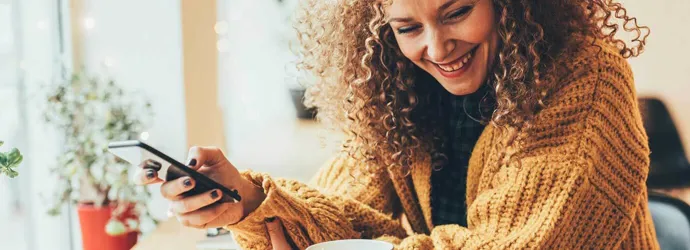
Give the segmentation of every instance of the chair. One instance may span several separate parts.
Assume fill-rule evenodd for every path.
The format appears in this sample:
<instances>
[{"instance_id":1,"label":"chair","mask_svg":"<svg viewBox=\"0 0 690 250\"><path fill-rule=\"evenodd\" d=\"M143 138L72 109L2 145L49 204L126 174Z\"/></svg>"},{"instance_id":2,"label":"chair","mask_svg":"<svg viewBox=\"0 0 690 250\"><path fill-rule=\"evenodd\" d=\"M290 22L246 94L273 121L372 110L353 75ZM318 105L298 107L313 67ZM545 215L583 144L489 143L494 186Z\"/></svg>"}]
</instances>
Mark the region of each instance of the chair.
<instances>
[{"instance_id":1,"label":"chair","mask_svg":"<svg viewBox=\"0 0 690 250\"><path fill-rule=\"evenodd\" d=\"M656 192L650 191L649 196L649 207L655 227L657 239L662 250L685 250L690 249L690 205L678 199Z\"/></svg>"},{"instance_id":2,"label":"chair","mask_svg":"<svg viewBox=\"0 0 690 250\"><path fill-rule=\"evenodd\" d=\"M687 158L678 132L671 116L665 105L661 100L653 98L645 98L640 100L640 108L643 115L644 125L649 138L649 146L651 151L650 160L651 160L649 176L647 182L648 188L673 188L686 187L690 186L690 164Z\"/></svg>"},{"instance_id":3,"label":"chair","mask_svg":"<svg viewBox=\"0 0 690 250\"><path fill-rule=\"evenodd\" d=\"M650 160L650 171L647 181L648 188L655 189L690 188L690 164L686 156L678 131L668 110L661 100L652 98L640 99L640 108L643 115L645 129L649 138L649 146L651 151ZM658 241L662 249L690 249L690 205L683 201L661 193L649 190L649 207L654 224Z\"/></svg>"}]
</instances>

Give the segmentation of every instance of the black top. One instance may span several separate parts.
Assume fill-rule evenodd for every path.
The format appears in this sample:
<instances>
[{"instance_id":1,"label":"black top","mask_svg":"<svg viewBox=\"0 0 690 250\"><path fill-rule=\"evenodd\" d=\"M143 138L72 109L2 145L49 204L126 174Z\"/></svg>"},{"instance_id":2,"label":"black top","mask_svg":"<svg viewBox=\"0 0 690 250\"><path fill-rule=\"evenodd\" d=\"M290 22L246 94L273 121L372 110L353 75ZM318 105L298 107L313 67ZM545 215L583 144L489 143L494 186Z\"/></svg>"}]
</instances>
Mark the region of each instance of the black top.
<instances>
[{"instance_id":1,"label":"black top","mask_svg":"<svg viewBox=\"0 0 690 250\"><path fill-rule=\"evenodd\" d=\"M447 163L440 170L432 172L432 218L434 225L456 224L467 227L466 202L466 180L469 160L474 147L484 129L493 108L489 91L486 87L468 96L455 96L449 95L444 104L448 107L447 140L445 151L448 158Z\"/></svg>"}]
</instances>

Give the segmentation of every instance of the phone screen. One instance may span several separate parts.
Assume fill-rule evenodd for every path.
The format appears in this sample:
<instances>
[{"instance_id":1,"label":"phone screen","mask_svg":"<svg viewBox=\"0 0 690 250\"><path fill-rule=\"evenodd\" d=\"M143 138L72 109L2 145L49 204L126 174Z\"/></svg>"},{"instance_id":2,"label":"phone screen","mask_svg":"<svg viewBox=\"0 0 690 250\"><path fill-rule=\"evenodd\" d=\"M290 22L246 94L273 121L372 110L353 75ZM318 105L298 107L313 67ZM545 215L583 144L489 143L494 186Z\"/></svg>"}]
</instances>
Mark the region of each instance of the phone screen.
<instances>
[{"instance_id":1,"label":"phone screen","mask_svg":"<svg viewBox=\"0 0 690 250\"><path fill-rule=\"evenodd\" d=\"M160 156L148 150L144 147L139 146L136 142L132 141L129 145L120 147L114 146L113 147L114 143L109 146L109 151L117 156L122 159L135 166L139 165L145 161L150 160L156 163L160 164L161 169L158 172L158 178L165 180L170 180L167 175L170 167L174 164L180 167L185 167L183 164L175 160L169 159L167 160Z\"/></svg>"}]
</instances>

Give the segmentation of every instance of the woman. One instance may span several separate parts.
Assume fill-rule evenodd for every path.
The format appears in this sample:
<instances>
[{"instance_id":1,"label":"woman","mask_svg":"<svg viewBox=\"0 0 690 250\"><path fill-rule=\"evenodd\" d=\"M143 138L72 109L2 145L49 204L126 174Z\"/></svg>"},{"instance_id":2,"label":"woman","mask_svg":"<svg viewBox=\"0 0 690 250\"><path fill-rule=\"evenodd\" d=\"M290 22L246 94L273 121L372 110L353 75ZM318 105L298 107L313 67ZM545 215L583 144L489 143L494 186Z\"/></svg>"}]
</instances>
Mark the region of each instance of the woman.
<instances>
[{"instance_id":1,"label":"woman","mask_svg":"<svg viewBox=\"0 0 690 250\"><path fill-rule=\"evenodd\" d=\"M638 111L632 73L625 59L641 53L649 30L639 26L621 5L605 0L576 1L572 0L529 1L489 0L403 0L381 1L351 0L334 1L312 0L305 2L297 25L301 40L299 68L316 76L317 82L312 86L308 102L319 107L322 120L343 127L350 135L341 154L319 171L311 186L254 172L240 172L215 148L192 148L189 166L236 190L245 198L239 204L217 203L219 191L188 197L180 196L195 184L187 178L165 182L160 190L172 203L171 210L184 225L202 228L224 226L233 231L238 242L246 249L265 249L278 246L278 236L294 247L302 249L314 243L347 238L372 238L392 242L400 249L435 249L520 248L553 249L593 248L658 249L647 202L645 184L649 164L647 140ZM620 28L636 36L629 45L613 37ZM283 222L285 234L269 234L265 223ZM157 180L154 171L141 175L146 184Z\"/></svg>"}]
</instances>

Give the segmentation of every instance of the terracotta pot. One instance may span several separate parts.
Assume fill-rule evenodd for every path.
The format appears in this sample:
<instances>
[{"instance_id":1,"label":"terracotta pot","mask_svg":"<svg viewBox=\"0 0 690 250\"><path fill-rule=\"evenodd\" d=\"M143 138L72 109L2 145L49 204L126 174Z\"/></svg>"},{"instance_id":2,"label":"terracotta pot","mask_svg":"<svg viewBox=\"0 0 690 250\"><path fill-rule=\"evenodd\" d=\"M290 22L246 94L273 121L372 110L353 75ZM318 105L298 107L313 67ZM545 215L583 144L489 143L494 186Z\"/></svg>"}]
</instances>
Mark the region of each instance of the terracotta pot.
<instances>
[{"instance_id":1,"label":"terracotta pot","mask_svg":"<svg viewBox=\"0 0 690 250\"><path fill-rule=\"evenodd\" d=\"M114 207L110 206L97 207L92 205L80 204L77 209L81 227L83 247L84 250L129 250L136 244L138 237L138 232L130 232L116 236L111 236L107 234L105 229L106 225L110 219Z\"/></svg>"}]
</instances>

